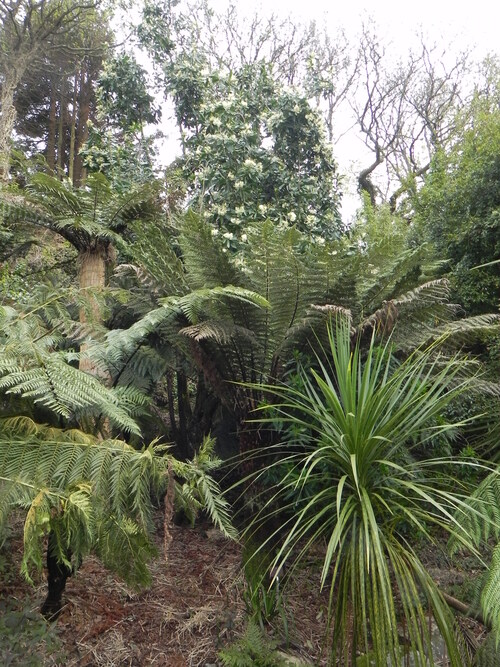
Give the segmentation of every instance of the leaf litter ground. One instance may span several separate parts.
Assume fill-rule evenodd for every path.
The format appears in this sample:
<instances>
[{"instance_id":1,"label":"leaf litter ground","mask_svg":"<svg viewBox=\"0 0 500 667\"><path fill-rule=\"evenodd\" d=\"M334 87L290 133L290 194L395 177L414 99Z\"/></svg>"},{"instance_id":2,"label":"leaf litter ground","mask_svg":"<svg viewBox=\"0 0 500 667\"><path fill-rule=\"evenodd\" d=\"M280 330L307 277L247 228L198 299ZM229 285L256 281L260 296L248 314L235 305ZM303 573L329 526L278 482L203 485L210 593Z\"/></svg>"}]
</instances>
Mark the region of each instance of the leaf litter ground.
<instances>
[{"instance_id":1,"label":"leaf litter ground","mask_svg":"<svg viewBox=\"0 0 500 667\"><path fill-rule=\"evenodd\" d=\"M138 593L131 590L109 572L93 557L87 558L76 575L68 580L64 599L65 605L54 627L61 646L50 655L40 647L39 656L40 662L12 660L12 665L63 665L67 667L155 666L160 667L209 667L221 664L217 657L219 650L241 636L248 619L243 599L244 579L241 569L241 546L227 540L216 530L204 525L195 527L173 526L171 542L166 555L163 548L162 519L158 517L157 543L160 554L151 567L153 581L150 589ZM324 645L326 596L317 596L319 559L312 558L310 565L298 571L291 586L286 589L283 603L287 618L290 642L286 652L314 665L326 664L321 656ZM22 544L13 536L9 543L9 577L0 576L0 598L32 612L39 608L46 594L46 584L41 580L33 590L18 574ZM269 632L280 638L280 622L278 616Z\"/></svg>"}]
</instances>

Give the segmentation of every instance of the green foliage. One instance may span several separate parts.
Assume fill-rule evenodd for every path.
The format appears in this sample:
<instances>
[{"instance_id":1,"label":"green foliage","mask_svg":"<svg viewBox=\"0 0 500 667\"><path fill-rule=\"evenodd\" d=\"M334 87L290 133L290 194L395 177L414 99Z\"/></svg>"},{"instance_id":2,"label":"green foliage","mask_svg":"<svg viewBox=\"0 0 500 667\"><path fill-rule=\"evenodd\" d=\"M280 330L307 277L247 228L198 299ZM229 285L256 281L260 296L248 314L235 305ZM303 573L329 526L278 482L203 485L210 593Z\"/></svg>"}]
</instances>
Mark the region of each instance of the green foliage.
<instances>
[{"instance_id":1,"label":"green foliage","mask_svg":"<svg viewBox=\"0 0 500 667\"><path fill-rule=\"evenodd\" d=\"M33 570L42 571L44 539L50 532L52 547L59 562L75 567L90 550L95 551L104 563L133 585L146 585L150 580L147 563L156 552L151 540L152 522L152 495L165 493L170 465L178 479L176 496L195 514L203 508L227 536L236 537L230 522L228 503L221 497L220 487L211 476L220 463L213 454L214 441L206 440L194 461L178 462L161 446L154 444L139 450L119 439L100 439L79 429L63 428L36 423L25 414L39 414L42 406L47 417L75 425L78 421L96 428L103 420L139 435L138 427L131 415L144 397L140 391L121 387L116 390L105 387L94 377L70 365L80 355L59 349L72 335L76 341L79 334L62 302L64 292L26 312L19 312L10 307L1 309L0 332L5 351L0 366L0 389L3 393L2 410L9 416L0 418L0 526L5 525L9 513L18 506L26 512L22 570L29 579ZM13 394L19 398L7 400Z\"/></svg>"},{"instance_id":2,"label":"green foliage","mask_svg":"<svg viewBox=\"0 0 500 667\"><path fill-rule=\"evenodd\" d=\"M130 133L116 134L103 123L100 127L89 121L87 140L80 151L84 166L92 173L101 173L108 178L117 192L125 193L140 183L144 184L150 182L156 178L153 161L155 155L154 142L155 137L137 137Z\"/></svg>"},{"instance_id":3,"label":"green foliage","mask_svg":"<svg viewBox=\"0 0 500 667\"><path fill-rule=\"evenodd\" d=\"M110 180L117 191L125 193L136 187L138 183L148 183L155 178L153 165L154 149L154 137L144 137L144 127L148 124L156 124L160 117L159 109L155 107L153 98L148 91L146 73L140 65L129 55L122 53L107 61L100 73L97 88L97 121L88 123L88 136L80 151L84 164L91 173L98 172L103 174Z\"/></svg>"},{"instance_id":4,"label":"green foliage","mask_svg":"<svg viewBox=\"0 0 500 667\"><path fill-rule=\"evenodd\" d=\"M424 238L431 238L440 254L451 261L452 284L458 300L470 314L496 311L498 303L498 290L500 286L499 268L495 264L472 272L472 268L498 258L500 250L498 242L500 194L499 182L500 166L500 114L497 109L488 109L487 105L478 103L472 125L464 130L451 150L437 153L424 185L416 200L417 223Z\"/></svg>"},{"instance_id":5,"label":"green foliage","mask_svg":"<svg viewBox=\"0 0 500 667\"><path fill-rule=\"evenodd\" d=\"M0 425L0 460L1 504L0 525L4 524L13 507L21 507L26 513L22 570L29 579L31 570L41 571L44 538L50 531L53 536L58 560L68 565L77 564L93 549L105 564L133 585L147 585L150 580L147 563L156 552L149 537L153 527L151 493L165 494L168 465L172 466L177 477L187 481L176 485L179 502L194 513L204 508L225 536L234 538L236 534L231 525L227 501L222 498L219 486L209 475L221 464L213 455L213 441L207 441L201 449L201 456L192 462L180 462L165 454L165 447L152 445L139 451L119 440L100 440L76 430L70 431L40 426L25 418L3 419ZM68 553L72 554L72 564L67 561Z\"/></svg>"},{"instance_id":6,"label":"green foliage","mask_svg":"<svg viewBox=\"0 0 500 667\"><path fill-rule=\"evenodd\" d=\"M257 623L264 630L265 626L271 622L275 616L279 614L287 631L287 626L280 586L279 579L273 579L270 574L271 558L256 546L251 540L246 539L243 555L243 567L245 578L245 588L243 596L248 613L252 621Z\"/></svg>"},{"instance_id":7,"label":"green foliage","mask_svg":"<svg viewBox=\"0 0 500 667\"><path fill-rule=\"evenodd\" d=\"M131 359L141 360L149 345L165 359L175 351L193 362L216 395L240 421L261 401L262 395L254 383L278 381L288 370L290 360L295 353L310 353L325 336L324 322L331 313L343 311L351 318L353 340L359 338L364 346L368 343L374 329L380 336L391 334L396 349L407 353L419 345L446 335L448 347L460 346L482 331L496 329L498 319L496 315L454 322L457 307L449 303L449 286L445 280L433 280L419 285L420 268L426 257L426 248L395 253L383 263L376 263L382 254L354 247L345 239L323 243L312 243L295 229L279 230L269 221L248 228L248 239L244 255L232 255L199 216L188 214L180 224L180 234L176 239L165 227L135 228L134 264L122 269L134 296L127 306L131 320L141 318L127 330L109 332L106 345L113 351L112 365L119 369ZM173 241L179 244L184 263L180 262L172 246Z\"/></svg>"},{"instance_id":8,"label":"green foliage","mask_svg":"<svg viewBox=\"0 0 500 667\"><path fill-rule=\"evenodd\" d=\"M99 76L97 94L100 112L107 122L124 130L130 130L143 127L146 123L156 123L159 118L159 111L155 108L153 98L147 90L146 72L136 61L133 57L125 53L116 55L105 64Z\"/></svg>"},{"instance_id":9,"label":"green foliage","mask_svg":"<svg viewBox=\"0 0 500 667\"><path fill-rule=\"evenodd\" d=\"M231 523L229 504L221 494L219 485L210 475L221 466L222 462L215 454L214 450L216 442L214 438L206 437L200 448L191 461L186 462L172 461L173 469L177 476L185 480L182 485L178 484L176 488L178 501L193 523L199 510L203 509L214 523L225 536L234 539L238 535Z\"/></svg>"},{"instance_id":10,"label":"green foliage","mask_svg":"<svg viewBox=\"0 0 500 667\"><path fill-rule=\"evenodd\" d=\"M84 188L76 188L67 180L61 181L45 173L36 173L31 179L22 197L14 193L2 192L0 198L2 222L14 225L20 222L48 228L58 233L70 242L79 251L95 250L99 242L107 243L114 242L120 243L120 235L132 221L147 220L154 215L154 188L150 184L131 187L124 193L117 192L103 174L97 173L89 175Z\"/></svg>"},{"instance_id":11,"label":"green foliage","mask_svg":"<svg viewBox=\"0 0 500 667\"><path fill-rule=\"evenodd\" d=\"M47 663L40 655L41 651L45 657L50 655L52 662L49 664L61 664L66 660L59 650L60 643L53 629L41 615L27 608L18 608L12 603L0 599L0 660L2 664L14 667L41 667Z\"/></svg>"},{"instance_id":12,"label":"green foliage","mask_svg":"<svg viewBox=\"0 0 500 667\"><path fill-rule=\"evenodd\" d=\"M250 620L243 636L233 644L219 652L219 656L223 664L227 667L286 667L287 663L285 659L278 655L275 650L277 645L275 641L270 640L261 628Z\"/></svg>"},{"instance_id":13,"label":"green foliage","mask_svg":"<svg viewBox=\"0 0 500 667\"><path fill-rule=\"evenodd\" d=\"M481 598L481 604L485 614L486 621L490 623L496 632L497 648L500 641L500 544L498 544L494 550L489 573L482 591Z\"/></svg>"},{"instance_id":14,"label":"green foliage","mask_svg":"<svg viewBox=\"0 0 500 667\"><path fill-rule=\"evenodd\" d=\"M98 379L75 368L72 364L78 357L77 353L59 348L72 333L76 343L85 329L79 331L62 303L63 294L51 298L31 311L23 312L10 307L0 308L0 334L3 345L3 352L0 362L0 390L9 395L20 396L32 405L45 407L53 413L74 423L81 418L104 417L126 431L138 433L137 426L117 394L100 383Z\"/></svg>"},{"instance_id":15,"label":"green foliage","mask_svg":"<svg viewBox=\"0 0 500 667\"><path fill-rule=\"evenodd\" d=\"M42 571L44 538L50 530L53 534L58 561L67 563L68 550L77 564L94 546L106 565L118 564L126 580L143 585L150 581L145 564L155 552L148 538L152 526L150 494L155 487L159 492L165 483L165 461L151 448L140 452L119 441L101 441L79 431L67 431L38 425L30 420L20 417L2 420L0 434L0 477L2 481L2 524L14 507L22 507L26 512L22 570L28 578L32 569Z\"/></svg>"},{"instance_id":16,"label":"green foliage","mask_svg":"<svg viewBox=\"0 0 500 667\"><path fill-rule=\"evenodd\" d=\"M431 525L448 531L474 552L474 546L462 524L467 487L442 476L442 459L420 460L411 455L422 444L436 435L456 429L457 424L436 421L450 401L470 390L472 379L463 378L463 363L457 358L446 360L432 347L414 354L400 364L392 357L390 343L377 347L374 337L363 355L358 344L352 349L349 321L341 317L329 332L329 361L324 364L318 359L319 370L304 374L302 387L268 387L277 398L272 407L284 424L304 426L311 432L309 443L284 442L277 446L278 459L271 467L285 462L295 472L278 481L251 529L268 520L269 514L279 514L281 527L262 544L283 535L282 543L272 565L278 570L301 561L313 543L326 539L327 547L321 575L321 585L331 588L332 659L350 664L358 652L372 652L377 665L385 665L390 658L398 665L400 647L397 627L402 617L418 664L426 664L431 652L427 613L428 606L447 646L450 664L461 667L467 662L460 648L453 616L407 538L408 530L432 541ZM303 491L311 486L317 490L312 495ZM453 510L461 515L454 519Z\"/></svg>"},{"instance_id":17,"label":"green foliage","mask_svg":"<svg viewBox=\"0 0 500 667\"><path fill-rule=\"evenodd\" d=\"M467 533L471 542L475 545L496 543L491 556L491 561L483 582L480 598L480 605L487 623L491 625L498 646L500 638L500 546L498 542L500 538L500 470L497 468L488 474L470 495L457 515L463 528ZM461 546L460 541L452 535L449 546L452 553L458 550ZM489 470L491 466L482 464L481 468Z\"/></svg>"}]
</instances>

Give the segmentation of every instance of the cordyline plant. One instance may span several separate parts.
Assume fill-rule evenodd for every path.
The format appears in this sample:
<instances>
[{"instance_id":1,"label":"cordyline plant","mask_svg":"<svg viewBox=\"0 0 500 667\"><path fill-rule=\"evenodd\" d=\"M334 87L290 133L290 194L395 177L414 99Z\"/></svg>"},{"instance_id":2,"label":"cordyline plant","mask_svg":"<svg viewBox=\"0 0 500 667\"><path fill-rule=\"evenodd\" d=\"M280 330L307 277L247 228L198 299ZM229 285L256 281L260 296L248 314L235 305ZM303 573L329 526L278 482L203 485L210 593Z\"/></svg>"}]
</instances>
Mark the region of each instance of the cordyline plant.
<instances>
[{"instance_id":1,"label":"cordyline plant","mask_svg":"<svg viewBox=\"0 0 500 667\"><path fill-rule=\"evenodd\" d=\"M410 651L416 665L433 665L430 616L446 644L451 666L463 667L468 661L455 619L438 588L423 565L413 545L416 534L432 542L435 528L446 533L477 555L469 535L462 527L462 518L471 513L467 503L468 489L444 474L444 459L422 459L423 451L428 452L437 434L450 435L460 424L446 423L442 414L447 405L471 388L472 378L462 357L444 358L436 345L416 352L401 363L391 353L391 341L378 345L374 335L366 351L354 344L349 318L338 315L336 323L329 326L327 361L317 358L316 370L299 371L301 381L289 386L267 387L273 397L271 418L267 404L259 422L279 421L283 429L300 436L287 438L276 447L277 459L259 474L279 479L249 530L258 532L274 516L280 516L280 527L269 534L260 549L267 549L280 538L271 572L281 572L286 564L292 568L305 556L312 544L322 541L327 545L319 584L330 589L331 664L355 665L357 656L368 653L371 665L401 664L403 651Z\"/></svg>"}]
</instances>

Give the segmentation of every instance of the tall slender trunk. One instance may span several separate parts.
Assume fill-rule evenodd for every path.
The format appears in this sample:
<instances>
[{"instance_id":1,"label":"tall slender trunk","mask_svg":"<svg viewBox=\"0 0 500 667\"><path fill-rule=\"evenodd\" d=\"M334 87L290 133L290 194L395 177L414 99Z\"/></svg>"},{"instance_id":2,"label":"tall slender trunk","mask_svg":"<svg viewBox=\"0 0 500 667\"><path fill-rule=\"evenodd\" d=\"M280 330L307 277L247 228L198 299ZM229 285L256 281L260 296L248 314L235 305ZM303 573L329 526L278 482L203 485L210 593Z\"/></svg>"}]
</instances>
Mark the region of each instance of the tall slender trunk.
<instances>
[{"instance_id":1,"label":"tall slender trunk","mask_svg":"<svg viewBox=\"0 0 500 667\"><path fill-rule=\"evenodd\" d=\"M75 162L76 127L77 115L77 98L78 80L78 76L76 73L74 79L73 91L72 110L71 121L70 138L68 172L68 176L74 186L75 184L74 168Z\"/></svg>"},{"instance_id":2,"label":"tall slender trunk","mask_svg":"<svg viewBox=\"0 0 500 667\"><path fill-rule=\"evenodd\" d=\"M65 79L63 76L61 83L61 87L59 103L59 117L57 143L57 173L59 178L62 177L64 166L64 144L65 122L66 102Z\"/></svg>"},{"instance_id":3,"label":"tall slender trunk","mask_svg":"<svg viewBox=\"0 0 500 667\"><path fill-rule=\"evenodd\" d=\"M191 408L190 404L187 380L186 374L182 369L177 372L177 390L178 412L179 425L177 443L183 452L186 452L188 456L193 454L192 449L189 439L188 426L191 419Z\"/></svg>"},{"instance_id":4,"label":"tall slender trunk","mask_svg":"<svg viewBox=\"0 0 500 667\"><path fill-rule=\"evenodd\" d=\"M15 72L11 75L7 72L2 84L0 102L0 183L8 181L9 177L11 146L11 139L16 118L16 110L14 106L14 95L18 82Z\"/></svg>"},{"instance_id":5,"label":"tall slender trunk","mask_svg":"<svg viewBox=\"0 0 500 667\"><path fill-rule=\"evenodd\" d=\"M56 92L54 82L51 86L49 111L48 128L48 133L46 153L46 158L49 174L53 175L55 170L56 158L56 126L57 122L56 115L57 106L56 99Z\"/></svg>"},{"instance_id":6,"label":"tall slender trunk","mask_svg":"<svg viewBox=\"0 0 500 667\"><path fill-rule=\"evenodd\" d=\"M74 182L76 186L80 185L86 180L86 170L83 165L82 159L78 152L88 138L88 122L90 115L90 103L91 91L90 80L86 67L83 63L80 73L79 93L78 102L78 119L76 139L74 178Z\"/></svg>"},{"instance_id":7,"label":"tall slender trunk","mask_svg":"<svg viewBox=\"0 0 500 667\"><path fill-rule=\"evenodd\" d=\"M178 436L178 432L176 420L174 398L173 377L173 371L168 370L166 374L167 398L168 409L170 422L170 427L171 431L170 436L174 442L176 441Z\"/></svg>"}]
</instances>

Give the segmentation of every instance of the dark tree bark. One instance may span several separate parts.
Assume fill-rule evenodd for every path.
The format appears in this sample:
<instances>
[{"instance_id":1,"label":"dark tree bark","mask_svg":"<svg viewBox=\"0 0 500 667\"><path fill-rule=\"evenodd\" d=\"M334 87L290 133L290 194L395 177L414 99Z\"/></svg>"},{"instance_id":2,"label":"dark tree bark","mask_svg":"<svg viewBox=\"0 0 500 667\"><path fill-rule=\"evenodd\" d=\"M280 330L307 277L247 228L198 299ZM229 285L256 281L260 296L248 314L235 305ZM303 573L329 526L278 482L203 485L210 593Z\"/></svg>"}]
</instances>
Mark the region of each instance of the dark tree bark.
<instances>
[{"instance_id":1,"label":"dark tree bark","mask_svg":"<svg viewBox=\"0 0 500 667\"><path fill-rule=\"evenodd\" d=\"M62 608L62 597L66 584L67 580L72 574L72 569L66 565L57 561L55 554L55 537L53 531L49 535L47 551L48 589L47 596L41 608L41 612L49 621L56 620L60 613ZM72 555L68 552L68 561Z\"/></svg>"},{"instance_id":2,"label":"dark tree bark","mask_svg":"<svg viewBox=\"0 0 500 667\"><path fill-rule=\"evenodd\" d=\"M360 192L365 192L369 195L371 206L376 207L376 189L371 180L370 176L380 164L382 164L384 160L380 151L376 150L376 159L370 166L360 172L358 179L358 183Z\"/></svg>"}]
</instances>

